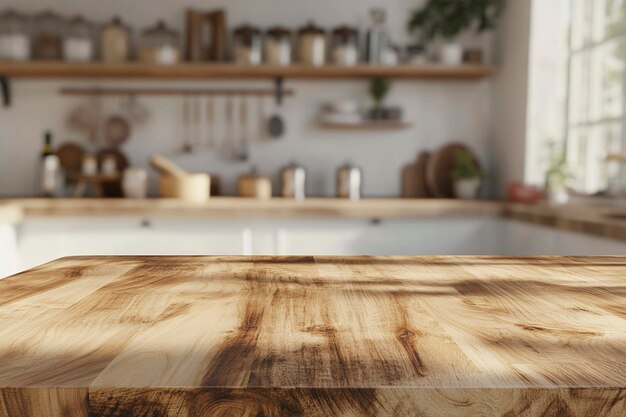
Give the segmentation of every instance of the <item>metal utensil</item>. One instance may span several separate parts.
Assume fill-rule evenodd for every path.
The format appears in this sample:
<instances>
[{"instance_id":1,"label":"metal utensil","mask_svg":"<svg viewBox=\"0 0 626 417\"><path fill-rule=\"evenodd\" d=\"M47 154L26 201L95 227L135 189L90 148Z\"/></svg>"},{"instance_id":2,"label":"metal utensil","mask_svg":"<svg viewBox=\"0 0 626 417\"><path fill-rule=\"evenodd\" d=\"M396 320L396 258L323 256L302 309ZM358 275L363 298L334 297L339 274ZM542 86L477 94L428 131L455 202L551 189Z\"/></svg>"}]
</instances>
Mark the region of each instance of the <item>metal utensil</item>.
<instances>
[{"instance_id":1,"label":"metal utensil","mask_svg":"<svg viewBox=\"0 0 626 417\"><path fill-rule=\"evenodd\" d=\"M257 117L256 124L257 132L259 139L263 140L266 136L266 124L265 105L264 96L257 96Z\"/></svg>"},{"instance_id":2,"label":"metal utensil","mask_svg":"<svg viewBox=\"0 0 626 417\"><path fill-rule=\"evenodd\" d=\"M212 98L209 96L207 96L206 103L206 125L207 129L206 146L209 148L213 148L215 144L214 141L215 130L214 121L214 104Z\"/></svg>"},{"instance_id":3,"label":"metal utensil","mask_svg":"<svg viewBox=\"0 0 626 417\"><path fill-rule=\"evenodd\" d=\"M239 113L240 119L240 132L241 140L238 146L236 154L236 159L242 162L247 161L249 156L248 147L248 141L247 136L248 132L247 113L247 102L243 95L240 99L240 109Z\"/></svg>"},{"instance_id":4,"label":"metal utensil","mask_svg":"<svg viewBox=\"0 0 626 417\"><path fill-rule=\"evenodd\" d=\"M267 129L270 137L276 139L280 138L283 134L285 129L285 125L283 119L280 114L274 113L268 120Z\"/></svg>"},{"instance_id":5,"label":"metal utensil","mask_svg":"<svg viewBox=\"0 0 626 417\"><path fill-rule=\"evenodd\" d=\"M234 105L232 97L228 96L226 100L225 107L225 124L224 129L223 152L226 157L231 158L233 157L234 151Z\"/></svg>"},{"instance_id":6,"label":"metal utensil","mask_svg":"<svg viewBox=\"0 0 626 417\"><path fill-rule=\"evenodd\" d=\"M276 96L276 106L273 114L269 117L267 125L267 129L270 137L276 139L280 138L284 134L285 126L284 118L280 115L279 110L282 103L282 94L278 93Z\"/></svg>"},{"instance_id":7,"label":"metal utensil","mask_svg":"<svg viewBox=\"0 0 626 417\"><path fill-rule=\"evenodd\" d=\"M182 153L190 153L194 150L190 140L190 123L191 125L190 116L190 105L188 96L183 96L182 108L183 130L183 140Z\"/></svg>"},{"instance_id":8,"label":"metal utensil","mask_svg":"<svg viewBox=\"0 0 626 417\"><path fill-rule=\"evenodd\" d=\"M191 140L192 145L194 149L198 147L202 143L201 136L201 125L200 104L200 100L198 96L194 96L192 103L192 130L193 134Z\"/></svg>"}]
</instances>

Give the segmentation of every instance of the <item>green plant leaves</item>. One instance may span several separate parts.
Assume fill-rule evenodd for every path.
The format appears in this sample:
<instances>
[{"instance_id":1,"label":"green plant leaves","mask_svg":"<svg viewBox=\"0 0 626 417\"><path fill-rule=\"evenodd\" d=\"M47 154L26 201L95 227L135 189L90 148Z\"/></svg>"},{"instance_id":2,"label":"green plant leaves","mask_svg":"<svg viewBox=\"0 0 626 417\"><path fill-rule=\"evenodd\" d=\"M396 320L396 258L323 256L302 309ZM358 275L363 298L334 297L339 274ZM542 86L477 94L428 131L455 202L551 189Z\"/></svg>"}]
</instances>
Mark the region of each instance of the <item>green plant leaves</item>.
<instances>
[{"instance_id":1,"label":"green plant leaves","mask_svg":"<svg viewBox=\"0 0 626 417\"><path fill-rule=\"evenodd\" d=\"M446 39L452 39L465 30L474 29L479 33L494 28L498 17L502 11L506 0L428 0L425 6L414 13L409 21L409 32L419 32L424 41L431 40L440 37Z\"/></svg>"}]
</instances>

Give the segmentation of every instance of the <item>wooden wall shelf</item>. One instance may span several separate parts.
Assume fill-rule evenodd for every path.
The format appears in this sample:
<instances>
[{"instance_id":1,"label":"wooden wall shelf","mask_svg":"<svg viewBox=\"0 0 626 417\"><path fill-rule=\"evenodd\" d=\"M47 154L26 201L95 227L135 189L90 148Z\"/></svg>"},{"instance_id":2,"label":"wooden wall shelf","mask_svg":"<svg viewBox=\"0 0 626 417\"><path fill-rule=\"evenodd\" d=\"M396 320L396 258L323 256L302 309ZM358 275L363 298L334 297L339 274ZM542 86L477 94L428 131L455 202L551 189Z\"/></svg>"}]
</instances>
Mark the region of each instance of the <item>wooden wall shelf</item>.
<instances>
[{"instance_id":1,"label":"wooden wall shelf","mask_svg":"<svg viewBox=\"0 0 626 417\"><path fill-rule=\"evenodd\" d=\"M327 122L322 121L318 126L323 129L342 130L378 131L383 130L401 130L410 128L412 124L400 121L375 121L371 120L369 121L365 121L358 123L349 123Z\"/></svg>"},{"instance_id":2,"label":"wooden wall shelf","mask_svg":"<svg viewBox=\"0 0 626 417\"><path fill-rule=\"evenodd\" d=\"M220 64L208 64L185 63L168 66L161 66L137 63L115 64L91 63L41 62L39 61L18 63L0 62L0 76L14 78L79 78L88 79L101 78L168 79L272 79L280 78L291 79L348 79L381 77L407 79L433 79L462 80L481 79L491 76L494 72L493 67L476 65L464 65L456 67L433 64L418 65L379 66L361 65L354 67L344 67L332 66L314 67L295 65L287 67L269 66L244 66L226 63Z\"/></svg>"}]
</instances>

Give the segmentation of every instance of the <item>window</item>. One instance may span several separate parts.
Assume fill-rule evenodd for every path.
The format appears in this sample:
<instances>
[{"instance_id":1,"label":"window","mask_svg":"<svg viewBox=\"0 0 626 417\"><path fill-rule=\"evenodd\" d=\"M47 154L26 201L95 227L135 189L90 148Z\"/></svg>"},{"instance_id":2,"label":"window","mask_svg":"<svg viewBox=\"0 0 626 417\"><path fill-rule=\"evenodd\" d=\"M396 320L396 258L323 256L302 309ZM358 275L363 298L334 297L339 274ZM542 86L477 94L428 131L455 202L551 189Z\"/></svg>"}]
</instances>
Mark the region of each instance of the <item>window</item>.
<instances>
[{"instance_id":1,"label":"window","mask_svg":"<svg viewBox=\"0 0 626 417\"><path fill-rule=\"evenodd\" d=\"M569 80L566 125L566 145L568 162L574 173L573 186L580 192L593 193L607 188L609 179L614 178L619 175L620 168L604 163L604 158L608 152L626 152L626 116L625 107L626 85L626 0L570 0L570 16L568 66Z\"/></svg>"}]
</instances>

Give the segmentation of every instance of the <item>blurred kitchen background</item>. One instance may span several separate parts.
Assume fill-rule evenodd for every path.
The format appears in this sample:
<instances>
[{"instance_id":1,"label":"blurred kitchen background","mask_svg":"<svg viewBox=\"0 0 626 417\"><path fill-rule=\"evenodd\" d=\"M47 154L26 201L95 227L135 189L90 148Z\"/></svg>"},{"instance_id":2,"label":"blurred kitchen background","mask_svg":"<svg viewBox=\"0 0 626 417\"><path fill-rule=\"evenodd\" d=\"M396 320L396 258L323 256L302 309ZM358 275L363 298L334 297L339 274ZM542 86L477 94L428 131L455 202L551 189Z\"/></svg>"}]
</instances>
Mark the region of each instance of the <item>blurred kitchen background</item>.
<instances>
[{"instance_id":1,"label":"blurred kitchen background","mask_svg":"<svg viewBox=\"0 0 626 417\"><path fill-rule=\"evenodd\" d=\"M7 236L5 271L12 272L58 256L85 253L335 253L339 254L500 253L559 252L570 234L549 237L545 246L533 246L532 239L545 231L530 231L522 247L502 249L503 229L474 219L478 216L500 221L506 216L537 226L593 234L570 253L623 252L626 229L618 212L626 186L623 165L626 161L626 0L469 0L445 2L427 0L343 1L164 1L4 0L0 8L0 78L2 89L0 127L0 210L4 207ZM438 219L455 231L468 230L467 235L451 246L397 239L414 221L389 229L389 243L380 232L367 232L349 222L373 224L400 218ZM219 216L240 211L249 222L271 217L278 223L261 233L233 221L233 249L202 244L186 249L181 242L196 232L204 236L224 225ZM295 217L331 217L329 224L309 223L306 228L331 231L317 245L287 244L290 235L281 228ZM159 206L166 211L170 222L158 248L147 245L153 235L140 235L160 221ZM135 237L122 246L96 244L100 232L122 230ZM346 229L351 243L370 233L372 241L346 249L333 234ZM182 224L201 210L203 221ZM211 238L216 242L228 242L226 231ZM68 231L85 234L84 240L67 236ZM129 224L106 223L113 215ZM449 226L458 217L469 217L461 225ZM312 242L305 233L293 241ZM586 212L595 206L611 212ZM266 232L272 239L263 241L256 238ZM423 236L420 227L408 235ZM521 236L511 232L508 243ZM520 205L534 205L531 213Z\"/></svg>"}]
</instances>

